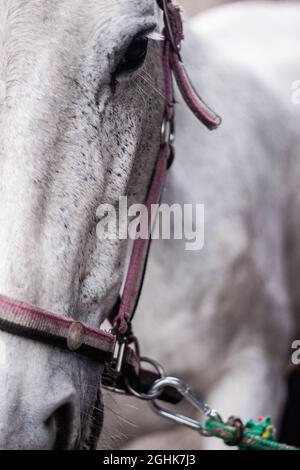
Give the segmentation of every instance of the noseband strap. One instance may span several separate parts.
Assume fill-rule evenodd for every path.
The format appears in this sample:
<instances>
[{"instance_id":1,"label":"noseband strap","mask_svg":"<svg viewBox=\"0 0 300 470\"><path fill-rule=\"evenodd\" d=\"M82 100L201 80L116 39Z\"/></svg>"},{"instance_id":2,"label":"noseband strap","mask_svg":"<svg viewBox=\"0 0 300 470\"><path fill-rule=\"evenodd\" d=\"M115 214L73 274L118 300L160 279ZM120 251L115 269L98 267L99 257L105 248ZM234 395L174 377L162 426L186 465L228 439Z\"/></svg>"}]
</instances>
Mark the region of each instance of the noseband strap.
<instances>
[{"instance_id":1,"label":"noseband strap","mask_svg":"<svg viewBox=\"0 0 300 470\"><path fill-rule=\"evenodd\" d=\"M6 332L50 344L56 345L68 351L81 353L106 364L103 380L104 385L119 391L127 391L126 379L130 378L130 383L136 383L136 387L140 386L144 394L158 375L142 374L137 342L132 333L131 323L136 310L143 282L150 242L146 240L137 239L134 245L121 299L112 319L113 328L111 333L78 322L5 297L0 296L0 329ZM166 99L160 147L146 202L149 216L148 223L151 228L154 222L151 218L151 206L160 202L167 171L174 158L174 92L173 75L176 80L180 92L188 106L197 118L210 129L215 129L220 125L221 119L204 102L199 96L191 84L183 64L180 50L183 37L182 19L179 8L173 4L172 0L157 0L159 7L163 10L165 27L164 32L165 38L163 46L163 63ZM167 392L161 398L174 403L178 398Z\"/></svg>"},{"instance_id":2,"label":"noseband strap","mask_svg":"<svg viewBox=\"0 0 300 470\"><path fill-rule=\"evenodd\" d=\"M13 334L55 345L72 352L80 352L93 358L104 362L112 360L116 340L115 336L102 330L77 322L69 318L56 315L42 309L2 296L0 296L0 329Z\"/></svg>"}]
</instances>

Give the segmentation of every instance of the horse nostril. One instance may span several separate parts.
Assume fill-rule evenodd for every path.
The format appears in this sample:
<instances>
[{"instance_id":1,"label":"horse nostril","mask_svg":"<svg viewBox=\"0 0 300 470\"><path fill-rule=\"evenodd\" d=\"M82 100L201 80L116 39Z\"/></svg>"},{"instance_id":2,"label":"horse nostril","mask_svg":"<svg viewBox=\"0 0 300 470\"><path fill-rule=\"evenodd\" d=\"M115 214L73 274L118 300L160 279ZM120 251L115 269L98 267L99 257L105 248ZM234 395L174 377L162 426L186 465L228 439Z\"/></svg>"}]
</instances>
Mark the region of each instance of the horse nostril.
<instances>
[{"instance_id":1,"label":"horse nostril","mask_svg":"<svg viewBox=\"0 0 300 470\"><path fill-rule=\"evenodd\" d=\"M55 437L54 442L54 450L60 450L73 448L75 444L73 441L74 431L73 427L75 427L74 418L74 409L72 403L66 403L57 408L45 422L45 426L53 433Z\"/></svg>"}]
</instances>

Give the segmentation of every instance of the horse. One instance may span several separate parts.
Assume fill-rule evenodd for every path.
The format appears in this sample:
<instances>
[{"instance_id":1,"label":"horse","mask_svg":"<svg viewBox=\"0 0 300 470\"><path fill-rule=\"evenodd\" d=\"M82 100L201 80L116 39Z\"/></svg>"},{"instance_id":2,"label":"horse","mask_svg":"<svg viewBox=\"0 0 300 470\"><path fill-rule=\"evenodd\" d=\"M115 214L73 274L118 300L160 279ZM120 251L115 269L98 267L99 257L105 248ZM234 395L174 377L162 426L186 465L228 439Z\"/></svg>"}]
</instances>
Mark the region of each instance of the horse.
<instances>
[{"instance_id":1,"label":"horse","mask_svg":"<svg viewBox=\"0 0 300 470\"><path fill-rule=\"evenodd\" d=\"M143 203L160 146L161 127L165 106L161 42L162 12L154 0L80 0L42 1L0 0L0 159L1 163L0 232L0 294L99 328L113 307L120 291L126 256L126 240L100 240L97 236L97 208L104 202L116 206L120 197L126 195L131 203ZM100 399L96 409L98 420L95 424L95 398L100 385L104 365L79 354L73 355L59 348L0 331L1 354L0 377L0 449L71 449L84 447L92 428L100 431L103 411Z\"/></svg>"},{"instance_id":2,"label":"horse","mask_svg":"<svg viewBox=\"0 0 300 470\"><path fill-rule=\"evenodd\" d=\"M3 0L0 6L0 151L1 159L0 290L1 294L98 328L110 314L119 294L126 262L126 241L97 238L97 209L102 203L117 206L119 197L126 195L131 203L140 203L145 200L160 145L165 95L160 41L161 13L154 0L85 0L39 1ZM191 202L202 200L208 208L206 223L209 237L202 252L194 257L183 252L179 240L164 245L158 263L155 243L149 280L157 296L145 297L139 309L143 314L142 339L153 355L152 338L156 337L156 352L176 363L176 370L199 389L199 377L203 378L208 398L222 411L226 411L225 394L233 397L232 384L246 395L235 394L235 412L250 411L248 396L267 412L282 400L284 395L281 371L286 360L286 348L291 335L293 319L283 272L282 229L288 225L285 202L290 201L281 190L290 167L282 157L292 155L297 142L286 110L248 70L243 71L239 65L229 70L218 55L213 55L190 35L186 51L193 58L190 67L198 86L225 117L233 114L219 134L209 135L198 127L194 142L196 122L185 118L185 110L180 104L178 126L183 137L178 140L178 155L189 155L188 163L178 158L178 170L171 170L165 199L176 199ZM84 448L92 436L94 441L102 428L103 405L98 394L104 365L60 348L0 331L0 449L63 449ZM167 282L173 280L174 298L163 297L157 289ZM156 335L149 333L148 324L152 312ZM171 321L164 322L163 312L172 312ZM256 366L256 378L248 372ZM258 383L260 387L258 399L254 399ZM195 44L199 44L198 57L194 54ZM284 116L284 122L278 122L277 115ZM186 285L193 294L187 297ZM167 349L157 347L160 341ZM226 208L227 218L221 217Z\"/></svg>"},{"instance_id":3,"label":"horse","mask_svg":"<svg viewBox=\"0 0 300 470\"><path fill-rule=\"evenodd\" d=\"M299 212L299 121L300 107L293 101L294 83L300 76L298 56L300 7L297 3L245 2L216 8L200 14L187 24L183 54L197 89L204 90L209 101L223 117L222 127L213 135L198 127L182 103L178 103L177 130L177 162L168 177L164 200L169 205L201 202L205 204L205 245L200 252L187 252L183 240L154 240L141 302L135 320L135 331L140 340L143 355L157 358L166 367L169 374L183 379L210 405L216 408L225 419L234 414L245 420L268 414L279 424L286 396L287 367L291 364L291 346L299 330L299 292L297 288L300 255L297 216ZM212 439L203 439L195 432L173 425L155 416L147 406L123 397L116 399L107 395L106 400L110 411L107 416L104 435L114 437L103 448L122 447L129 449L212 449L224 448Z\"/></svg>"}]
</instances>

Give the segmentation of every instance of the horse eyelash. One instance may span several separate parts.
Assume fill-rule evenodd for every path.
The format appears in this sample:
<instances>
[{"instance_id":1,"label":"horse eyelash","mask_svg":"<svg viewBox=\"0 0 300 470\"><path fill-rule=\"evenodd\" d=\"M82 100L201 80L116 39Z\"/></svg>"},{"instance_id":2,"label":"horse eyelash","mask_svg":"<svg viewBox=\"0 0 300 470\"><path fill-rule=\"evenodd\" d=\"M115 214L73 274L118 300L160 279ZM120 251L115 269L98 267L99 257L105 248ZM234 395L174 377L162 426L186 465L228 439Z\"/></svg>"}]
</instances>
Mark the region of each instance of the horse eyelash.
<instances>
[{"instance_id":1,"label":"horse eyelash","mask_svg":"<svg viewBox=\"0 0 300 470\"><path fill-rule=\"evenodd\" d=\"M156 31L151 31L146 37L149 39L151 39L155 41L163 41L165 39L163 34Z\"/></svg>"}]
</instances>

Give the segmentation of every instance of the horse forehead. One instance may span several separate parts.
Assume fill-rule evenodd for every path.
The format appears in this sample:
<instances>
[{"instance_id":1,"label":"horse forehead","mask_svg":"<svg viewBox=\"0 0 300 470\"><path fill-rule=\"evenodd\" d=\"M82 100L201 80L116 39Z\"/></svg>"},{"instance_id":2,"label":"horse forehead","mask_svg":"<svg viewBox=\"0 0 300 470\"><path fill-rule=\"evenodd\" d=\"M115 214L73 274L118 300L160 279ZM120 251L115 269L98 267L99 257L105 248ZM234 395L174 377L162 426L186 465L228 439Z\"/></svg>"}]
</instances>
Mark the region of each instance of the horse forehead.
<instances>
[{"instance_id":1,"label":"horse forehead","mask_svg":"<svg viewBox=\"0 0 300 470\"><path fill-rule=\"evenodd\" d=\"M46 55L47 51L58 54L64 51L71 51L69 61L83 47L91 48L95 45L100 46L104 56L106 47L113 47L115 42L122 39L126 33L131 34L138 25L142 26L150 23L159 22L159 8L156 0L26 0L0 0L0 80L18 83L23 70L25 72L35 63L37 53L41 56Z\"/></svg>"},{"instance_id":2,"label":"horse forehead","mask_svg":"<svg viewBox=\"0 0 300 470\"><path fill-rule=\"evenodd\" d=\"M54 0L29 0L25 2L22 0L1 0L0 5L0 34L2 35L6 33L9 27L17 29L34 25L40 26L52 20L58 25L70 22L70 28L73 25L89 18L95 21L109 19L117 17L126 19L130 16L142 17L152 15L157 17L159 8L156 0Z\"/></svg>"},{"instance_id":3,"label":"horse forehead","mask_svg":"<svg viewBox=\"0 0 300 470\"><path fill-rule=\"evenodd\" d=\"M151 15L155 14L158 9L157 0L110 0L109 2L106 0L90 0L89 2L83 1L84 8L89 8L93 11L100 11L103 15L108 14L108 15L112 12L126 15Z\"/></svg>"},{"instance_id":4,"label":"horse forehead","mask_svg":"<svg viewBox=\"0 0 300 470\"><path fill-rule=\"evenodd\" d=\"M128 30L133 22L158 18L158 6L156 0L29 0L0 0L0 68L3 64L6 51L12 50L13 54L17 54L23 50L38 48L41 43L57 38L62 40L76 37L85 40L87 36L99 36L123 26L128 22Z\"/></svg>"},{"instance_id":5,"label":"horse forehead","mask_svg":"<svg viewBox=\"0 0 300 470\"><path fill-rule=\"evenodd\" d=\"M160 22L161 13L156 0L97 0L76 0L80 3L79 8L80 14L74 16L76 22L76 17L83 30L83 34L90 33L104 32L107 33L114 29L118 30L126 25L129 31L133 24L138 21L140 24L145 23L149 23L150 20L159 24ZM88 28L85 28L87 22Z\"/></svg>"}]
</instances>

